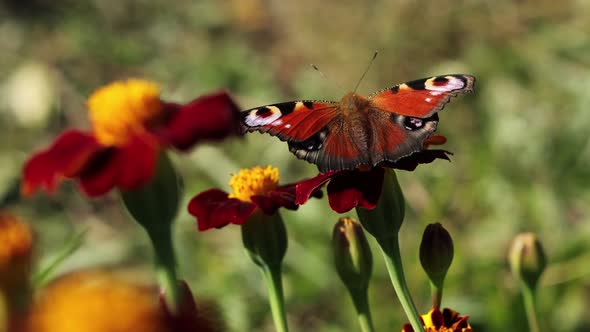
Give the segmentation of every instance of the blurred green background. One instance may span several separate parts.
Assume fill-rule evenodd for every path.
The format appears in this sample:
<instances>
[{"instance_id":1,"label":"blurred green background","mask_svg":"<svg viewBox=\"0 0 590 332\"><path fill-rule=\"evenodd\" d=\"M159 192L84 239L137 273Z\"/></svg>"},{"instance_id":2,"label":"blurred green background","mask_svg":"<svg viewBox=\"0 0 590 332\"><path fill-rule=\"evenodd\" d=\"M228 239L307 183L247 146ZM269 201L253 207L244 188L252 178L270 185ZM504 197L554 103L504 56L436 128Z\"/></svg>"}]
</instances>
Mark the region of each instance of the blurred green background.
<instances>
[{"instance_id":1,"label":"blurred green background","mask_svg":"<svg viewBox=\"0 0 590 332\"><path fill-rule=\"evenodd\" d=\"M438 132L450 138L445 147L455 153L451 163L440 160L411 172L397 172L409 206L401 236L406 274L420 312L429 310L429 283L419 264L417 252L422 231L428 223L440 221L454 236L456 256L448 276L443 304L469 316L476 331L526 330L521 298L507 267L506 254L511 240L519 231L536 231L545 246L551 264L541 280L539 307L543 331L590 331L590 278L590 144L588 132L590 125L590 1L450 1L328 1L228 0L224 1L6 0L0 4L0 185L2 206L27 218L37 231L39 265L51 259L75 233L88 228L85 244L60 267L58 273L96 265L131 269L148 278L151 274L151 251L144 232L127 218L115 194L88 201L68 182L53 196L38 195L26 201L18 196L18 183L22 164L32 152L45 146L65 127L88 128L84 101L92 90L112 80L130 77L148 78L162 84L165 100L184 102L221 87L232 92L243 108L302 98L337 100L355 85L375 49L380 53L358 91L365 94L405 81L439 74L468 73L477 76L476 94L457 98L442 112ZM350 300L331 265L330 235L338 215L330 211L326 200L315 200L294 212L284 212L290 239L284 278L289 319L292 331L346 331L359 329ZM183 209L175 226L181 271L198 298L214 299L221 308L231 331L273 331L272 322L259 272L243 252L238 226L198 234L194 221ZM185 204L194 194L211 187L226 189L230 174L242 168L266 163L279 167L284 182L315 175L317 169L289 154L286 144L265 135L254 134L213 145L204 145L174 159L185 178ZM375 271L369 294L377 331L399 331L405 319L375 246ZM331 78L328 82L309 67L314 62Z\"/></svg>"}]
</instances>

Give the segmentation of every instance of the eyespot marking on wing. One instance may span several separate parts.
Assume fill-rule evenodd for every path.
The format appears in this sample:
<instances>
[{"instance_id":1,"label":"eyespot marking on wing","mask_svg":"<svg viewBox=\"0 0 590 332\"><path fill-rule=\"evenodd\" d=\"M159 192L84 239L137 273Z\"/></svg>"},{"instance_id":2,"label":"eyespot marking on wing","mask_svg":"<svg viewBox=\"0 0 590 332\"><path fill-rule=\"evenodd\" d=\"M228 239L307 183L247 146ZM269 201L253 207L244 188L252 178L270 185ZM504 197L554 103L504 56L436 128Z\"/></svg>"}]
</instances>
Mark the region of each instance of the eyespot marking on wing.
<instances>
[{"instance_id":1,"label":"eyespot marking on wing","mask_svg":"<svg viewBox=\"0 0 590 332\"><path fill-rule=\"evenodd\" d=\"M448 75L450 76L439 76L433 77L424 81L424 87L426 90L433 91L447 92L452 91L463 89L466 85L466 83L462 77Z\"/></svg>"},{"instance_id":2,"label":"eyespot marking on wing","mask_svg":"<svg viewBox=\"0 0 590 332\"><path fill-rule=\"evenodd\" d=\"M252 110L245 116L244 121L248 126L254 127L267 125L273 122L278 119L282 116L282 112L278 107L274 106L267 106Z\"/></svg>"}]
</instances>

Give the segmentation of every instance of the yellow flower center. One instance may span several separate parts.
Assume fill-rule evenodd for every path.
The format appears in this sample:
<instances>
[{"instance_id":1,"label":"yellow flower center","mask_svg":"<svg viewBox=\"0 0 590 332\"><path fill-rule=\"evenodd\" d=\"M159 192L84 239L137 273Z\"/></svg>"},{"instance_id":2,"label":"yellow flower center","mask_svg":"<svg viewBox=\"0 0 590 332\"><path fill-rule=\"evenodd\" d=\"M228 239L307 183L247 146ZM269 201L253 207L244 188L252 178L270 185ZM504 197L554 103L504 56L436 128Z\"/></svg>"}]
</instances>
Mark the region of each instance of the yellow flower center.
<instances>
[{"instance_id":1,"label":"yellow flower center","mask_svg":"<svg viewBox=\"0 0 590 332\"><path fill-rule=\"evenodd\" d=\"M132 135L144 132L147 126L157 121L163 113L163 104L159 97L160 89L158 85L148 81L132 79L132 80L114 82L95 91L89 98L87 104L89 111L89 116L93 129L94 135L101 144L119 146L126 144Z\"/></svg>"},{"instance_id":2,"label":"yellow flower center","mask_svg":"<svg viewBox=\"0 0 590 332\"><path fill-rule=\"evenodd\" d=\"M233 193L228 196L231 198L236 198L243 201L249 202L252 195L264 195L277 188L279 177L279 169L274 167L270 166L263 167L257 166L251 169L241 169L238 173L233 175L229 182L229 186L233 189Z\"/></svg>"}]
</instances>

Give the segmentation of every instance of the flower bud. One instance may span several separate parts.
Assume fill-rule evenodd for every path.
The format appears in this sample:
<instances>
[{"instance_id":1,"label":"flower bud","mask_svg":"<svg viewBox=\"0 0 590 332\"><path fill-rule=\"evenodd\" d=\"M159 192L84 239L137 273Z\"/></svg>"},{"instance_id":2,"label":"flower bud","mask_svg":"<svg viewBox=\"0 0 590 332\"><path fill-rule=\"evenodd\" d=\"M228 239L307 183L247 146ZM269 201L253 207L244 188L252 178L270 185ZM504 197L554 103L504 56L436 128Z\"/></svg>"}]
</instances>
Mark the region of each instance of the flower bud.
<instances>
[{"instance_id":1,"label":"flower bud","mask_svg":"<svg viewBox=\"0 0 590 332\"><path fill-rule=\"evenodd\" d=\"M531 289L535 288L538 281L546 266L546 256L540 242L534 233L521 233L513 241L509 256L510 265L513 275Z\"/></svg>"},{"instance_id":2,"label":"flower bud","mask_svg":"<svg viewBox=\"0 0 590 332\"><path fill-rule=\"evenodd\" d=\"M252 260L259 266L263 268L280 268L283 259L286 253L288 243L286 229L281 216L277 213L268 216L258 209L241 227L243 244Z\"/></svg>"},{"instance_id":3,"label":"flower bud","mask_svg":"<svg viewBox=\"0 0 590 332\"><path fill-rule=\"evenodd\" d=\"M154 176L149 183L135 190L121 192L123 203L132 217L145 229L151 241L155 254L156 271L158 276L160 286L166 297L170 310L175 311L182 301L176 278L176 258L172 241L172 224L177 213L181 194L180 178L166 153L162 151L158 157L157 165Z\"/></svg>"},{"instance_id":4,"label":"flower bud","mask_svg":"<svg viewBox=\"0 0 590 332\"><path fill-rule=\"evenodd\" d=\"M446 229L439 223L435 223L427 225L427 226L423 234L419 255L422 267L429 277L433 285L438 288L442 288L446 274L452 262L454 251L452 238Z\"/></svg>"},{"instance_id":5,"label":"flower bud","mask_svg":"<svg viewBox=\"0 0 590 332\"><path fill-rule=\"evenodd\" d=\"M372 271L372 256L370 248L361 226L358 222L350 218L340 218L334 227L332 239L334 258L336 269L342 281L352 294L357 291L367 292L367 290Z\"/></svg>"},{"instance_id":6,"label":"flower bud","mask_svg":"<svg viewBox=\"0 0 590 332\"><path fill-rule=\"evenodd\" d=\"M397 179L395 172L391 169L385 169L383 188L381 197L375 209L371 210L360 208L356 209L359 218L362 225L365 230L375 237L381 246L388 245L392 238L397 237L405 215L405 203L402 191Z\"/></svg>"},{"instance_id":7,"label":"flower bud","mask_svg":"<svg viewBox=\"0 0 590 332\"><path fill-rule=\"evenodd\" d=\"M145 228L150 236L156 236L163 229L168 229L177 214L181 193L180 178L166 153L162 151L158 157L157 165L154 176L149 183L138 189L129 191L125 191L121 192L124 205L134 219Z\"/></svg>"}]
</instances>

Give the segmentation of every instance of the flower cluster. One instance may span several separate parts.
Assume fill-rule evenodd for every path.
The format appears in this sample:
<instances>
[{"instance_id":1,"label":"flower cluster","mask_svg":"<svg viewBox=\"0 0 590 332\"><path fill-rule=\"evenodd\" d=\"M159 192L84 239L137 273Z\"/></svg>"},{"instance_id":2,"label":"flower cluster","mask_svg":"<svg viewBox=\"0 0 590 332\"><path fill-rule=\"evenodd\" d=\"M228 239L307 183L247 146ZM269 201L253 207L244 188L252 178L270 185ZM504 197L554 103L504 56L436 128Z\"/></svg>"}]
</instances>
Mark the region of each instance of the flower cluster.
<instances>
[{"instance_id":1,"label":"flower cluster","mask_svg":"<svg viewBox=\"0 0 590 332\"><path fill-rule=\"evenodd\" d=\"M165 101L160 96L160 88L154 83L142 80L129 80L111 83L93 92L87 100L90 131L70 129L60 134L49 147L33 155L24 165L21 192L28 197L39 190L54 192L62 178L75 180L84 194L93 198L118 188L124 204L130 214L146 231L153 245L161 295L159 302L150 297L154 290L121 283L102 273L82 274L59 279L43 292L34 308L29 322L35 331L48 331L56 328L75 307L85 312L71 320L75 330L102 331L121 331L138 328L148 331L205 331L197 317L197 308L188 286L177 275L171 226L177 211L180 193L177 174L165 150L187 151L202 140L219 140L240 133L240 110L225 91L204 95L184 104ZM188 204L188 212L195 217L199 231L222 228L230 224L241 225L243 243L253 261L260 267L269 290L271 310L277 330L288 331L281 280L281 264L287 250L287 230L279 212L280 208L295 210L310 199L322 197L322 187L326 185L329 206L337 213L345 213L357 207L360 223L349 218L342 218L334 229L333 238L336 267L354 302L362 329L368 331L373 329L368 303L367 291L373 263L370 249L363 228L376 238L386 258L393 285L412 324L404 326L402 331L408 332L423 328L427 332L471 332L467 318L449 309L439 310L443 280L453 255L439 265L436 233L430 237L433 245L422 247L421 259L430 277L434 274L439 280L434 309L420 318L410 297L403 276L397 238L404 216L404 198L392 169L414 170L418 165L430 163L437 159L449 160L449 152L428 147L444 144L447 138L440 135L431 135L423 141L423 149L397 160L372 167L365 166L352 170L334 170L321 173L314 177L280 185L279 169L271 166L243 169L232 175L228 185L231 190L209 189L194 196ZM115 308L123 312L132 297L137 308L117 321L96 323L92 330L84 327L87 321L97 321L104 312L92 312L93 308L107 309L109 301L117 301ZM93 300L92 309L70 300L75 297Z\"/></svg>"}]
</instances>

